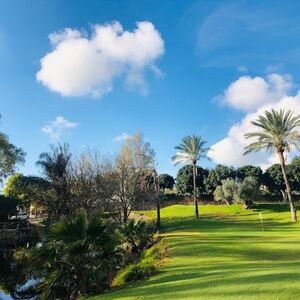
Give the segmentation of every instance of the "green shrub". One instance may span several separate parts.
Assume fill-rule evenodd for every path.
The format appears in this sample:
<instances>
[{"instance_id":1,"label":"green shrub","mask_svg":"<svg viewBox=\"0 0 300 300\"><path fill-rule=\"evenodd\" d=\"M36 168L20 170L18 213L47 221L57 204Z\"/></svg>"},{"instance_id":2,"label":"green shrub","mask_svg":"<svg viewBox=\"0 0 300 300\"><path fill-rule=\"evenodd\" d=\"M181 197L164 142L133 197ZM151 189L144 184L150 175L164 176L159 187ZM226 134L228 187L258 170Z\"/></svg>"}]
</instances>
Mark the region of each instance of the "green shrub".
<instances>
[{"instance_id":1,"label":"green shrub","mask_svg":"<svg viewBox=\"0 0 300 300\"><path fill-rule=\"evenodd\" d=\"M163 240L161 241L155 245L148 249L143 252L141 257L143 258L141 259L148 258L152 258L159 261L163 259L166 255L166 246Z\"/></svg>"},{"instance_id":2,"label":"green shrub","mask_svg":"<svg viewBox=\"0 0 300 300\"><path fill-rule=\"evenodd\" d=\"M157 244L146 250L142 253L140 261L134 264L130 264L118 273L114 279L113 286L117 287L126 284L135 282L144 279L146 279L155 274L157 271L161 261L165 257L166 251L166 247L162 240Z\"/></svg>"},{"instance_id":3,"label":"green shrub","mask_svg":"<svg viewBox=\"0 0 300 300\"><path fill-rule=\"evenodd\" d=\"M137 281L140 280L148 278L154 274L157 271L158 263L157 261L151 258L144 258L146 259L142 259L139 263L129 265L124 269L119 272L115 278L113 284L115 286L120 286L128 283L132 283Z\"/></svg>"}]
</instances>

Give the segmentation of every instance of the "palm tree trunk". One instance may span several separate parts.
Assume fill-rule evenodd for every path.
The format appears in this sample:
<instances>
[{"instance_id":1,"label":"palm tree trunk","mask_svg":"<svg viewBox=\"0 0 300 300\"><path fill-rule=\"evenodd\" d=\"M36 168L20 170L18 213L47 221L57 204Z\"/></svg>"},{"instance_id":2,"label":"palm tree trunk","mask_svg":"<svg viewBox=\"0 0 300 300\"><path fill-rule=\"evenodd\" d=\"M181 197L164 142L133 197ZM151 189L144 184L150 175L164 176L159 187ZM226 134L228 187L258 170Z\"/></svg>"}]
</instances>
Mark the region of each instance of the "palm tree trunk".
<instances>
[{"instance_id":1,"label":"palm tree trunk","mask_svg":"<svg viewBox=\"0 0 300 300\"><path fill-rule=\"evenodd\" d=\"M195 212L195 217L198 218L199 218L198 202L197 198L196 177L196 164L197 163L193 162L193 194L194 198Z\"/></svg>"},{"instance_id":2,"label":"palm tree trunk","mask_svg":"<svg viewBox=\"0 0 300 300\"><path fill-rule=\"evenodd\" d=\"M291 218L293 222L297 222L297 214L296 210L292 197L290 185L287 177L285 163L283 153L282 151L278 151L278 154L283 175L286 187L286 192L288 197L289 205L290 203Z\"/></svg>"}]
</instances>

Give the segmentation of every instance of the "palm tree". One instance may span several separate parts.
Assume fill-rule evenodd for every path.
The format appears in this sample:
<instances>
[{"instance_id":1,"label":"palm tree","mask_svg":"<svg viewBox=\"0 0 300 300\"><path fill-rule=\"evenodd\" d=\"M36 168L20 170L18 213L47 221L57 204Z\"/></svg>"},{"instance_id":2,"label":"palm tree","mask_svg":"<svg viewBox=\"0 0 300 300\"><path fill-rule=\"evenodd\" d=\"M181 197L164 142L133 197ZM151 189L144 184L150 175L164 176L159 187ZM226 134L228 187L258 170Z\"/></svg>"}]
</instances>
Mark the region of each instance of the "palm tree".
<instances>
[{"instance_id":1,"label":"palm tree","mask_svg":"<svg viewBox=\"0 0 300 300\"><path fill-rule=\"evenodd\" d=\"M196 166L198 161L203 158L209 159L207 156L207 152L210 148L205 148L204 146L207 142L203 140L201 136L191 135L193 136L187 136L183 138L181 144L174 148L179 151L172 158L172 159L176 165L181 163L186 164L191 163L193 167L193 193L195 208L195 214L196 218L199 218L198 202L197 197L197 191L196 182L197 170Z\"/></svg>"},{"instance_id":2,"label":"palm tree","mask_svg":"<svg viewBox=\"0 0 300 300\"><path fill-rule=\"evenodd\" d=\"M81 296L89 294L101 292L111 284L111 280L122 260L122 250L120 237L116 232L116 228L108 221L106 221L96 216L88 220L85 210L81 209L74 218L64 217L48 229L41 245L31 250L31 258L33 262L30 271L38 278L44 278L36 283L35 289L40 290L40 299L76 299Z\"/></svg>"},{"instance_id":3,"label":"palm tree","mask_svg":"<svg viewBox=\"0 0 300 300\"><path fill-rule=\"evenodd\" d=\"M68 215L72 214L74 209L73 205L69 203L70 199L70 194L68 182L69 170L68 171L71 161L71 155L68 144L59 144L58 147L51 145L51 151L40 154L39 159L36 164L40 167L45 178L49 183L54 193L50 194L54 197L49 197L46 204L48 212L48 219L51 221L55 221L59 219L63 215Z\"/></svg>"},{"instance_id":4,"label":"palm tree","mask_svg":"<svg viewBox=\"0 0 300 300\"><path fill-rule=\"evenodd\" d=\"M286 111L282 109L278 111L273 110L265 112L264 116L260 115L256 121L252 121L252 124L261 130L245 134L245 139L256 138L256 140L245 147L244 155L252 152L256 152L263 149L277 153L281 167L284 179L290 207L292 221L296 222L297 218L296 209L292 198L290 185L287 177L284 152L290 152L292 146L293 146L300 151L300 136L297 129L300 125L300 115L295 116L291 110Z\"/></svg>"}]
</instances>

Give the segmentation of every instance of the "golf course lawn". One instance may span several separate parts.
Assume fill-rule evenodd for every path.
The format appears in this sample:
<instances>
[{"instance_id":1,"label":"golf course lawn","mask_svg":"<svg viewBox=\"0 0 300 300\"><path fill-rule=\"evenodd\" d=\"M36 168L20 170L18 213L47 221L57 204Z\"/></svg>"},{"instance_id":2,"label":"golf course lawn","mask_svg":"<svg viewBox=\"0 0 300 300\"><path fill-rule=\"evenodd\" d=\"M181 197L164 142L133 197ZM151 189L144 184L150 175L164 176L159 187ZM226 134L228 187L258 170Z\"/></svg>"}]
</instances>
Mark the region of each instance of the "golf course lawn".
<instances>
[{"instance_id":1,"label":"golf course lawn","mask_svg":"<svg viewBox=\"0 0 300 300\"><path fill-rule=\"evenodd\" d=\"M162 219L163 227L161 233L168 247L168 257L159 270L158 274L147 280L92 298L96 299L237 299L300 299L300 222L296 224L291 223L288 205L258 205L253 210L246 210L238 206L226 206L216 205L200 206L200 219L193 219L193 206L176 205L162 209ZM264 226L263 232L259 216L261 210ZM155 212L147 212L150 216L155 217Z\"/></svg>"}]
</instances>

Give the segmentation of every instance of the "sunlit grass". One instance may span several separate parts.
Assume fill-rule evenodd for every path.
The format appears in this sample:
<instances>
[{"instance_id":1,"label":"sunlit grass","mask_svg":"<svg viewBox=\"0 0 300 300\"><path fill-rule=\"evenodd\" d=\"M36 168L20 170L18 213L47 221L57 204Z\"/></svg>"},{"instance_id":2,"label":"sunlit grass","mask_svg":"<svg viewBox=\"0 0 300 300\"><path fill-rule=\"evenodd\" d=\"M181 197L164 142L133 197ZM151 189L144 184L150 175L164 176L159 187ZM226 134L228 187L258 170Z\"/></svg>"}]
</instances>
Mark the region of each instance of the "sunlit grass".
<instances>
[{"instance_id":1,"label":"sunlit grass","mask_svg":"<svg viewBox=\"0 0 300 300\"><path fill-rule=\"evenodd\" d=\"M228 206L212 205L200 207L200 220L193 219L193 206L177 205L162 209L163 228L161 233L169 247L169 257L156 276L132 286L118 289L95 299L300 299L300 224L293 224L290 220L290 214L287 206L277 205L261 205L251 210L246 210L238 206ZM258 212L262 212L264 223L264 232L262 228ZM144 212L148 216L155 218L155 212Z\"/></svg>"}]
</instances>

